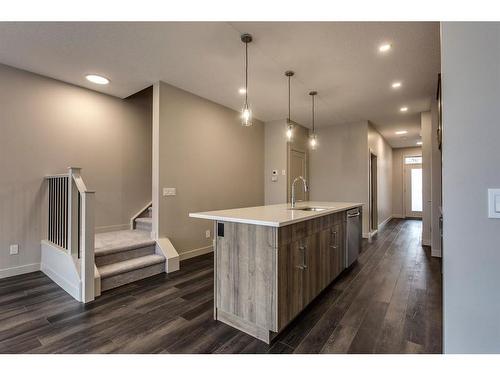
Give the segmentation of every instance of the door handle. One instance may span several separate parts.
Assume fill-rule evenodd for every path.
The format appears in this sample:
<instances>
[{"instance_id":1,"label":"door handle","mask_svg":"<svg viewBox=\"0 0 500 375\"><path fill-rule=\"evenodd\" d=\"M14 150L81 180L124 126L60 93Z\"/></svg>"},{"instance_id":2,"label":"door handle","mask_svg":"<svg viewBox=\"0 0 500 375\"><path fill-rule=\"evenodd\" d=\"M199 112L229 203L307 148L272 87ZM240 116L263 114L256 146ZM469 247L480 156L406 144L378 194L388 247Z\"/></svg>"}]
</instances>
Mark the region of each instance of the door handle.
<instances>
[{"instance_id":1,"label":"door handle","mask_svg":"<svg viewBox=\"0 0 500 375\"><path fill-rule=\"evenodd\" d=\"M303 270L307 269L306 258L307 258L306 255L307 247L305 246L300 246L299 249L300 250L302 251L302 264L297 267L302 270Z\"/></svg>"},{"instance_id":2,"label":"door handle","mask_svg":"<svg viewBox=\"0 0 500 375\"><path fill-rule=\"evenodd\" d=\"M355 217L360 216L360 213L359 212L355 214L348 214L347 216L348 218L352 218Z\"/></svg>"},{"instance_id":3,"label":"door handle","mask_svg":"<svg viewBox=\"0 0 500 375\"><path fill-rule=\"evenodd\" d=\"M334 238L331 238L331 243L329 247L333 249L337 249L336 242L337 244L337 231L333 231L335 232L332 232L332 237Z\"/></svg>"}]
</instances>

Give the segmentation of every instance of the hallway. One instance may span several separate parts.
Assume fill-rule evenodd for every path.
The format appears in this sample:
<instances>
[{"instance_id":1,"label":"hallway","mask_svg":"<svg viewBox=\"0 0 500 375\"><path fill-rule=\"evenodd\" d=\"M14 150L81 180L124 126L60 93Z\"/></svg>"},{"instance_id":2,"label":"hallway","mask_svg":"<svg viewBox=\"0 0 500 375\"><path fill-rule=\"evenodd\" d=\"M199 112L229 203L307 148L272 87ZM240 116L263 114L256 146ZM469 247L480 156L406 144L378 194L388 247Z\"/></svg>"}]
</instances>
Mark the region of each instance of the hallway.
<instances>
[{"instance_id":1,"label":"hallway","mask_svg":"<svg viewBox=\"0 0 500 375\"><path fill-rule=\"evenodd\" d=\"M85 306L75 301L41 272L32 273L0 280L0 353L341 353L442 353L441 265L439 259L430 257L430 251L420 246L422 221L394 219L381 229L371 242L364 241L363 250L358 261L351 269L346 271L332 284L269 346L239 331L219 322L213 321L213 261L210 254L182 262L180 271L172 274L161 274L108 291L95 301Z\"/></svg>"}]
</instances>

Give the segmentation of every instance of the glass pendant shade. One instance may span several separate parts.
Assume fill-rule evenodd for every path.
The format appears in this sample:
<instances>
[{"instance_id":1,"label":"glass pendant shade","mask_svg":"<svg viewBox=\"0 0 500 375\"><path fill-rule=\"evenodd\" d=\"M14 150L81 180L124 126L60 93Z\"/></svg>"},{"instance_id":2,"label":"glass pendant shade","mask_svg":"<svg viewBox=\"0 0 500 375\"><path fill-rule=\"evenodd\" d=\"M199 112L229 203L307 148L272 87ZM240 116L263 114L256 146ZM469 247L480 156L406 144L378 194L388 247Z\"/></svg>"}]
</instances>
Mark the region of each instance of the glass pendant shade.
<instances>
[{"instance_id":1,"label":"glass pendant shade","mask_svg":"<svg viewBox=\"0 0 500 375\"><path fill-rule=\"evenodd\" d=\"M286 133L287 140L290 141L292 140L293 133L292 126L290 125L288 125Z\"/></svg>"},{"instance_id":2,"label":"glass pendant shade","mask_svg":"<svg viewBox=\"0 0 500 375\"><path fill-rule=\"evenodd\" d=\"M310 137L310 146L312 150L316 150L318 144L316 134L312 134Z\"/></svg>"},{"instance_id":3,"label":"glass pendant shade","mask_svg":"<svg viewBox=\"0 0 500 375\"><path fill-rule=\"evenodd\" d=\"M247 103L246 102L243 108L242 107L241 116L241 120L242 126L251 126L252 124L252 112Z\"/></svg>"}]
</instances>

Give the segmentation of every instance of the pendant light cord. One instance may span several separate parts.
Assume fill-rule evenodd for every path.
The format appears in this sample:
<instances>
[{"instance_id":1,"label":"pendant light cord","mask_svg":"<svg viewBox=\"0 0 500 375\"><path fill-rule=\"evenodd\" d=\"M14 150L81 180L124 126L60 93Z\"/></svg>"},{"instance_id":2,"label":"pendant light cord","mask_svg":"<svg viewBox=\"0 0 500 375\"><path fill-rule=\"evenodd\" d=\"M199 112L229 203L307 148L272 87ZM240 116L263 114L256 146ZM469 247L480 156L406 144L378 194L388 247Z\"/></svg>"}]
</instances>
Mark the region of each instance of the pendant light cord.
<instances>
[{"instance_id":1,"label":"pendant light cord","mask_svg":"<svg viewBox=\"0 0 500 375\"><path fill-rule=\"evenodd\" d=\"M289 75L288 78L288 118L291 122L291 108L290 104L291 90L291 82L290 84L291 79L291 75Z\"/></svg>"},{"instance_id":2,"label":"pendant light cord","mask_svg":"<svg viewBox=\"0 0 500 375\"><path fill-rule=\"evenodd\" d=\"M315 95L312 95L312 126L313 136L315 133L315 101Z\"/></svg>"},{"instance_id":3,"label":"pendant light cord","mask_svg":"<svg viewBox=\"0 0 500 375\"><path fill-rule=\"evenodd\" d=\"M248 107L248 42L245 42L245 108Z\"/></svg>"}]
</instances>

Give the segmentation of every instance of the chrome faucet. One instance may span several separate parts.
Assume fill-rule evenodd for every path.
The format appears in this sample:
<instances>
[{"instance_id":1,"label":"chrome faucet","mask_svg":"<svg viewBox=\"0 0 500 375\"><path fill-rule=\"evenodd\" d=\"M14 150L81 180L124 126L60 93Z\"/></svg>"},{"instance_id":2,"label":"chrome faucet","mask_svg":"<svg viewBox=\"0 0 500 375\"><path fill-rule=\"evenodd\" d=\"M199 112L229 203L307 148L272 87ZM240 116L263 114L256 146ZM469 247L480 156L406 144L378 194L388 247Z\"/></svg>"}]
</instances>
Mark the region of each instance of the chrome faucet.
<instances>
[{"instance_id":1,"label":"chrome faucet","mask_svg":"<svg viewBox=\"0 0 500 375\"><path fill-rule=\"evenodd\" d=\"M295 208L296 203L295 190L295 183L300 180L302 181L304 189L304 194L308 192L308 188L307 183L304 177L300 176L297 176L292 183L291 192L291 208Z\"/></svg>"}]
</instances>

